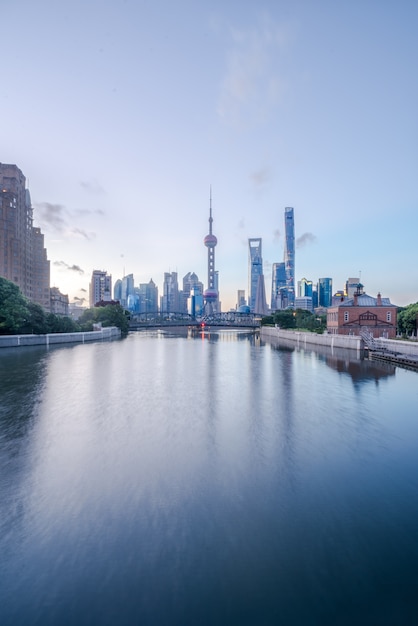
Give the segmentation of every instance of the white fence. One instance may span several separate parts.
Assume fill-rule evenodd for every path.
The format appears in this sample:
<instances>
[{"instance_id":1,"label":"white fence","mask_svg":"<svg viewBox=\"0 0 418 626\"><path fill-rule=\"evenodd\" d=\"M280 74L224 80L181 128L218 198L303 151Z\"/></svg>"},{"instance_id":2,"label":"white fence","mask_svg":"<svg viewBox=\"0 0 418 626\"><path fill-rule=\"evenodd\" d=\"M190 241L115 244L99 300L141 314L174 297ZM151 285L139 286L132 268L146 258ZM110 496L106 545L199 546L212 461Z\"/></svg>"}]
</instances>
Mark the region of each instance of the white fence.
<instances>
[{"instance_id":1,"label":"white fence","mask_svg":"<svg viewBox=\"0 0 418 626\"><path fill-rule=\"evenodd\" d=\"M10 335L0 336L0 348L21 347L25 346L42 345L46 346L67 343L82 343L117 338L121 338L121 332L119 328L115 327L106 327L99 330L87 332L60 333L36 335L32 334Z\"/></svg>"}]
</instances>

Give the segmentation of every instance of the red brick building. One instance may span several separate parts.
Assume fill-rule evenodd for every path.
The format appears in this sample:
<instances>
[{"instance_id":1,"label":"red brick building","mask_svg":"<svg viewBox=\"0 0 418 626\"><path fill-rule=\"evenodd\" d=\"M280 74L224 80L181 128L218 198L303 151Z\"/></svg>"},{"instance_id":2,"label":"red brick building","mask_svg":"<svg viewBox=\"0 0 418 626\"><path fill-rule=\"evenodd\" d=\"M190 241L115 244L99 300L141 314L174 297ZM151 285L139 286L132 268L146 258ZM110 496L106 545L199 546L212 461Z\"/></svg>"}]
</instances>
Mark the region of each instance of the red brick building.
<instances>
[{"instance_id":1,"label":"red brick building","mask_svg":"<svg viewBox=\"0 0 418 626\"><path fill-rule=\"evenodd\" d=\"M362 330L370 331L374 338L383 337L392 339L396 337L397 319L397 306L392 304L388 298L382 298L379 292L376 298L365 294L360 287L355 295L351 298L342 297L338 303L327 309L327 331L332 334L355 335L360 335Z\"/></svg>"}]
</instances>

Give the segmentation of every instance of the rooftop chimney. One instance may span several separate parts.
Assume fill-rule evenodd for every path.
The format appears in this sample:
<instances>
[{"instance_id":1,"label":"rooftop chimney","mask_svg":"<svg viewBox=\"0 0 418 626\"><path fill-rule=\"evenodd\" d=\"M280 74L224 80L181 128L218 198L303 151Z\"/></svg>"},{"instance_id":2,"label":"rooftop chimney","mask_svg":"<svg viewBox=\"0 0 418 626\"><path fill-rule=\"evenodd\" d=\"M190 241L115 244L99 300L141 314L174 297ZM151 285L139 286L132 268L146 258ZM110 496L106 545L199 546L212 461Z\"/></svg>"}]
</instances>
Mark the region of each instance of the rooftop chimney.
<instances>
[{"instance_id":1,"label":"rooftop chimney","mask_svg":"<svg viewBox=\"0 0 418 626\"><path fill-rule=\"evenodd\" d=\"M380 291L377 295L377 306L381 306L382 305L382 301Z\"/></svg>"}]
</instances>

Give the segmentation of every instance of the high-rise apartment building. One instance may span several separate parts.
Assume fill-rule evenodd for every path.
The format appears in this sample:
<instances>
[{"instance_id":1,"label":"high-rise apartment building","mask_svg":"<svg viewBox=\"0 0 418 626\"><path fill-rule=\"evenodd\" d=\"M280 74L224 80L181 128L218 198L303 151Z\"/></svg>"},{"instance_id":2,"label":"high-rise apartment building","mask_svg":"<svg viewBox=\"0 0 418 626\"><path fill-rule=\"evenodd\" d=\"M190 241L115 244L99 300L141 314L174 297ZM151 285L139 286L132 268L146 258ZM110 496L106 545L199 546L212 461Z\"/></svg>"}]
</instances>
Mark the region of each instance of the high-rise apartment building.
<instances>
[{"instance_id":1,"label":"high-rise apartment building","mask_svg":"<svg viewBox=\"0 0 418 626\"><path fill-rule=\"evenodd\" d=\"M44 244L44 238L40 229L33 226L33 211L29 192L26 188L26 180L22 172L16 165L0 163L0 275L18 285L24 295L28 298L44 307L46 310L50 310L50 266Z\"/></svg>"},{"instance_id":2,"label":"high-rise apartment building","mask_svg":"<svg viewBox=\"0 0 418 626\"><path fill-rule=\"evenodd\" d=\"M112 279L111 275L108 275L106 271L100 270L95 270L94 269L89 287L89 299L90 307L94 307L99 302L111 302L112 285Z\"/></svg>"},{"instance_id":3,"label":"high-rise apartment building","mask_svg":"<svg viewBox=\"0 0 418 626\"><path fill-rule=\"evenodd\" d=\"M286 285L288 292L288 307L294 307L295 293L295 245L294 222L294 209L291 207L285 207L285 241L284 258L286 274Z\"/></svg>"},{"instance_id":4,"label":"high-rise apartment building","mask_svg":"<svg viewBox=\"0 0 418 626\"><path fill-rule=\"evenodd\" d=\"M254 310L256 300L259 277L263 275L262 246L262 238L248 238L249 254L249 266L248 275L249 279L248 292L249 295L248 300L248 304L252 313Z\"/></svg>"}]
</instances>

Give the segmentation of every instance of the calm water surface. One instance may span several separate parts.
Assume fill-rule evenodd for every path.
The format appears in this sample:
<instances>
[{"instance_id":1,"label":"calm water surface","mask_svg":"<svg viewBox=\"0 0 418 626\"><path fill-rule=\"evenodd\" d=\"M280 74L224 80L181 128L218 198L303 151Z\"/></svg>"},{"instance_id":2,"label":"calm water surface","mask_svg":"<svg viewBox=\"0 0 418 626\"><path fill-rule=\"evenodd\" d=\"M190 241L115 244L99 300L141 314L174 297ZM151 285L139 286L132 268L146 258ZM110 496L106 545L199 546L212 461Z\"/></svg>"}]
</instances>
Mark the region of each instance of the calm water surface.
<instances>
[{"instance_id":1,"label":"calm water surface","mask_svg":"<svg viewBox=\"0 0 418 626\"><path fill-rule=\"evenodd\" d=\"M358 360L345 354L302 351L266 344L249 335L226 332L196 337L160 333L136 333L121 341L49 349L39 348L0 351L0 625L8 625L217 625L416 625L418 621L418 373Z\"/></svg>"}]
</instances>

